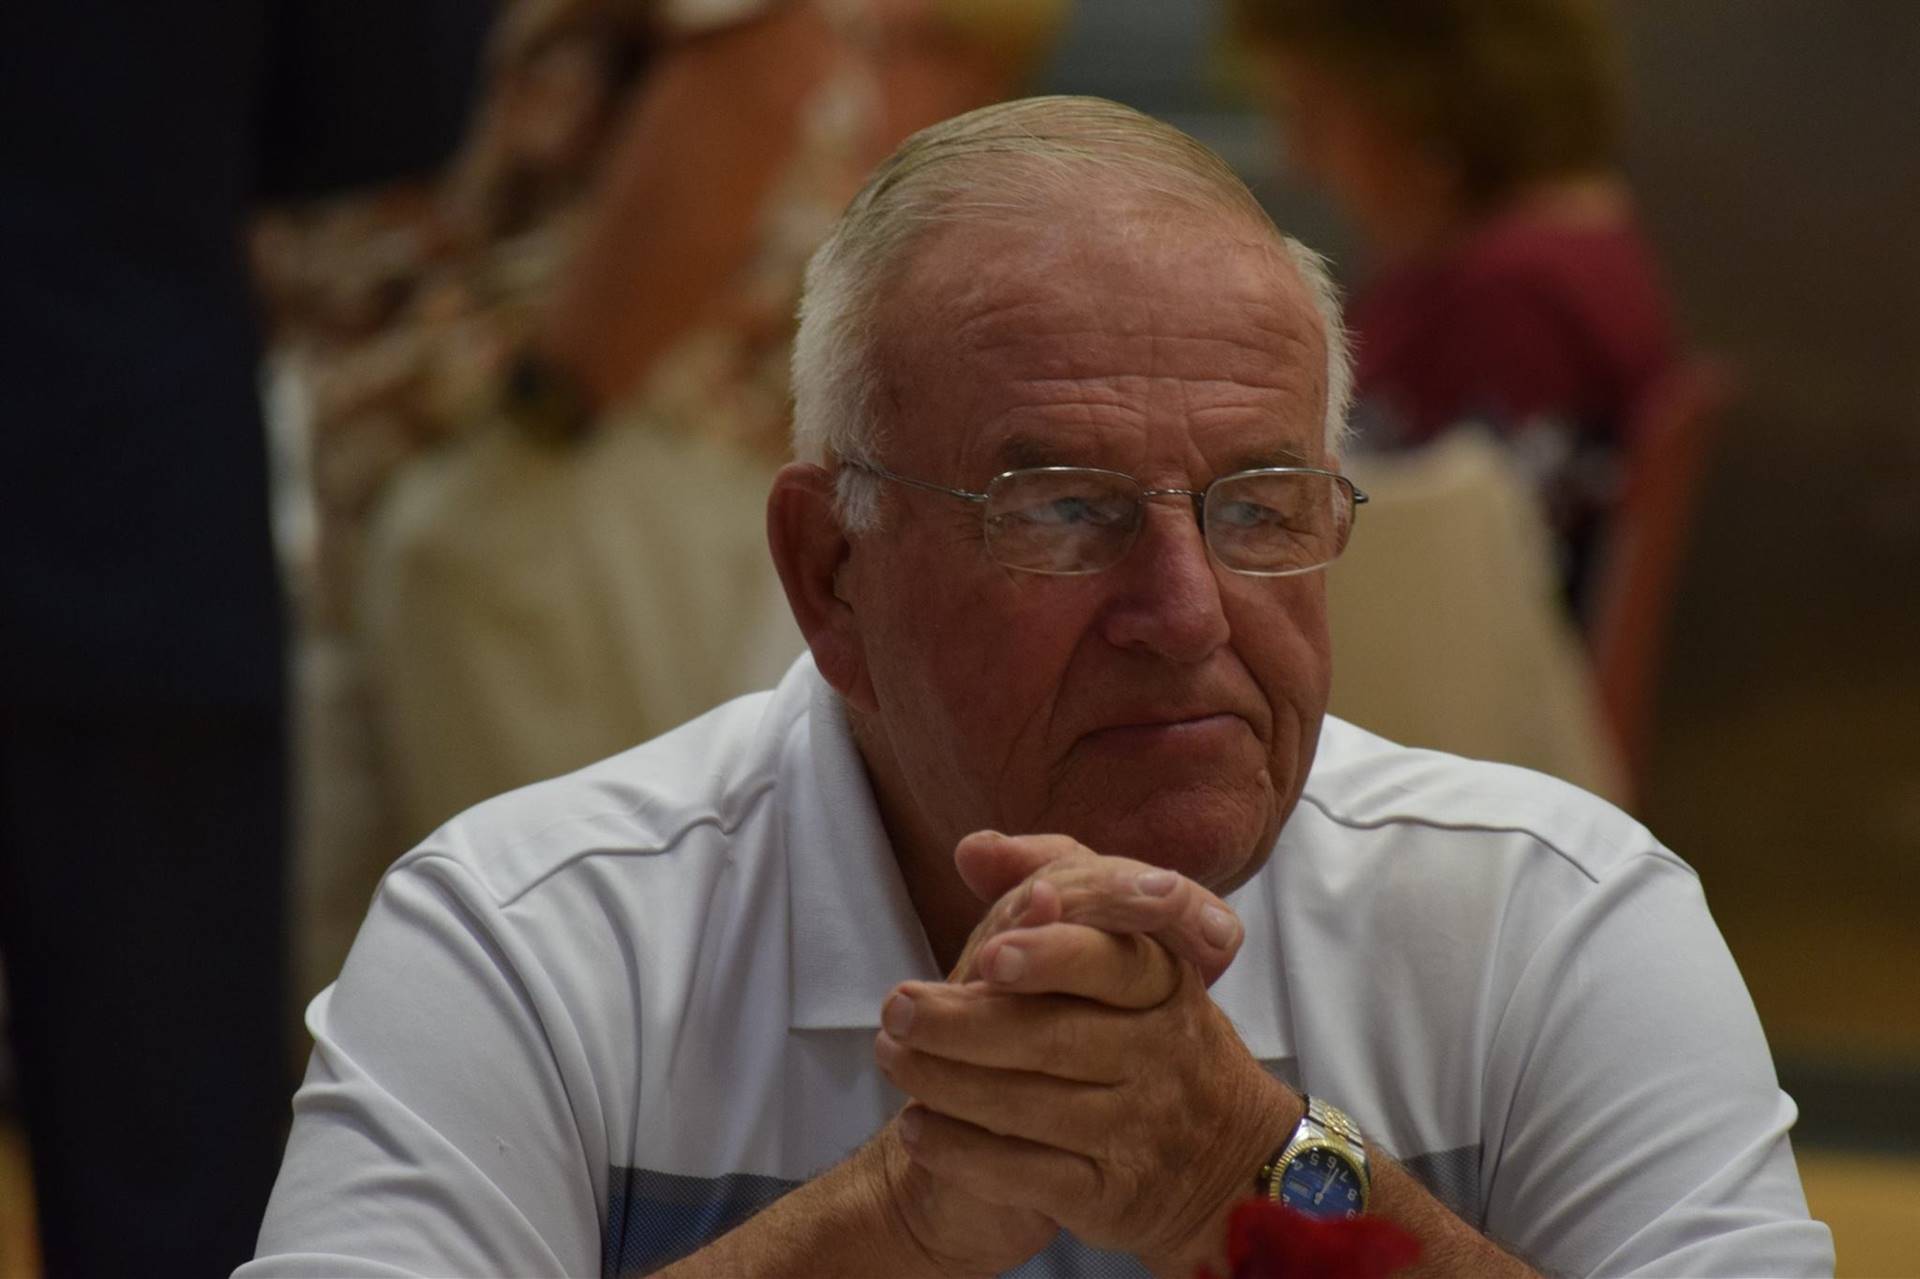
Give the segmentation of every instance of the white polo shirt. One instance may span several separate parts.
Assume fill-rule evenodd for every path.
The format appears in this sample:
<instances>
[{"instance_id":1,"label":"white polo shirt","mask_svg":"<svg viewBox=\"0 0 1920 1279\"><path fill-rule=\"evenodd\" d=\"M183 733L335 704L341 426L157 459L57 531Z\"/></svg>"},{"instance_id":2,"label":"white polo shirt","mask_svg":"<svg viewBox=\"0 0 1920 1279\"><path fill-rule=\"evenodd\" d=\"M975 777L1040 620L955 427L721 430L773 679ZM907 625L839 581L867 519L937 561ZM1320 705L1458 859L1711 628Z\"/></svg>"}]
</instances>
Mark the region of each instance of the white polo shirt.
<instances>
[{"instance_id":1,"label":"white polo shirt","mask_svg":"<svg viewBox=\"0 0 1920 1279\"><path fill-rule=\"evenodd\" d=\"M838 700L804 657L773 692L736 700L665 736L573 775L504 795L453 820L390 870L340 977L308 1010L316 1045L258 1249L240 1275L619 1275L644 1272L686 1253L867 1140L903 1103L871 1059L880 1003L895 982L940 976L895 865ZM1468 1221L1549 1271L1583 1273L1831 1275L1831 1235L1808 1217L1786 1134L1796 1111L1779 1089L1754 1010L1689 868L1628 817L1580 791L1527 771L1403 748L1329 718L1305 794L1265 868L1230 898L1248 930L1241 954L1212 990L1254 1055L1285 1081L1334 1101ZM1021 1275L1144 1273L1063 1235Z\"/></svg>"}]
</instances>

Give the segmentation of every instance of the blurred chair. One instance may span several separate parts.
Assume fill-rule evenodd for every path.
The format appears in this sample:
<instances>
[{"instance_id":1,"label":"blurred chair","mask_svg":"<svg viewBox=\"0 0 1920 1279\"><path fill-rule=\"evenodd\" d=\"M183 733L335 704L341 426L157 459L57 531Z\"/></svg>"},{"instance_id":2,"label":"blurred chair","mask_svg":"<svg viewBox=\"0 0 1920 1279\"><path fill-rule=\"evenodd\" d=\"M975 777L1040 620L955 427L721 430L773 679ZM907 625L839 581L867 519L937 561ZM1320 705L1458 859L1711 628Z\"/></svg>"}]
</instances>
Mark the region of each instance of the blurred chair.
<instances>
[{"instance_id":1,"label":"blurred chair","mask_svg":"<svg viewBox=\"0 0 1920 1279\"><path fill-rule=\"evenodd\" d=\"M726 444L639 420L605 426L567 451L556 450L501 422L475 431L463 448L419 459L393 488L371 530L361 607L393 814L406 841L418 840L451 815L495 793L594 762L740 694L776 683L804 646L766 551L764 509L774 462Z\"/></svg>"},{"instance_id":2,"label":"blurred chair","mask_svg":"<svg viewBox=\"0 0 1920 1279\"><path fill-rule=\"evenodd\" d=\"M1334 651L1333 713L1405 744L1515 764L1559 777L1618 803L1624 798L1623 777L1580 637L1562 603L1552 560L1552 537L1529 485L1506 449L1484 431L1466 427L1414 452L1355 456L1346 470L1370 496L1345 556L1328 574L1328 603Z\"/></svg>"},{"instance_id":3,"label":"blurred chair","mask_svg":"<svg viewBox=\"0 0 1920 1279\"><path fill-rule=\"evenodd\" d=\"M1602 701L1614 731L1632 792L1644 783L1670 619L1701 483L1737 385L1731 368L1715 358L1694 357L1681 362L1650 387L1635 410L1629 432L1624 493L1595 582L1586 628Z\"/></svg>"}]
</instances>

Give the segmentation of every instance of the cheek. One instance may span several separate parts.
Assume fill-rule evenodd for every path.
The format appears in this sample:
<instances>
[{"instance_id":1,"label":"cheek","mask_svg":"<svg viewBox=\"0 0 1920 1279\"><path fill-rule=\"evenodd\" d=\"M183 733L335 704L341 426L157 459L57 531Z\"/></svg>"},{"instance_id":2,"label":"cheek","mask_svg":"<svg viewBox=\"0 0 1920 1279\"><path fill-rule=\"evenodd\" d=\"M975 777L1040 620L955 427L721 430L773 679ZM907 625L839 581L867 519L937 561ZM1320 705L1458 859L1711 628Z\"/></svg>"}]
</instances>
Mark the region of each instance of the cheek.
<instances>
[{"instance_id":1,"label":"cheek","mask_svg":"<svg viewBox=\"0 0 1920 1279\"><path fill-rule=\"evenodd\" d=\"M928 649L932 669L942 672L944 688L957 717L968 724L985 765L998 768L1045 748L1047 729L1087 626L1068 598L1048 597L1033 586L1059 585L1035 578L954 601L947 634Z\"/></svg>"},{"instance_id":2,"label":"cheek","mask_svg":"<svg viewBox=\"0 0 1920 1279\"><path fill-rule=\"evenodd\" d=\"M1060 584L1043 579L1011 577L994 565L976 574L904 573L884 606L883 638L874 651L886 655L886 681L894 706L920 720L904 724L911 731L944 733L957 760L975 760L975 768L996 771L1042 739L1056 693L1084 625L1069 593L1044 588Z\"/></svg>"},{"instance_id":3,"label":"cheek","mask_svg":"<svg viewBox=\"0 0 1920 1279\"><path fill-rule=\"evenodd\" d=\"M1330 694L1332 667L1331 641L1323 598L1299 620L1299 628L1292 636L1294 650L1290 664L1294 677L1291 682L1295 691L1297 707L1317 720L1325 711Z\"/></svg>"},{"instance_id":4,"label":"cheek","mask_svg":"<svg viewBox=\"0 0 1920 1279\"><path fill-rule=\"evenodd\" d=\"M1323 582L1316 580L1280 580L1272 585L1273 594L1243 596L1231 616L1234 646L1274 713L1274 739L1271 746L1276 756L1290 756L1299 749L1302 739L1315 733L1329 700L1331 679L1331 646Z\"/></svg>"}]
</instances>

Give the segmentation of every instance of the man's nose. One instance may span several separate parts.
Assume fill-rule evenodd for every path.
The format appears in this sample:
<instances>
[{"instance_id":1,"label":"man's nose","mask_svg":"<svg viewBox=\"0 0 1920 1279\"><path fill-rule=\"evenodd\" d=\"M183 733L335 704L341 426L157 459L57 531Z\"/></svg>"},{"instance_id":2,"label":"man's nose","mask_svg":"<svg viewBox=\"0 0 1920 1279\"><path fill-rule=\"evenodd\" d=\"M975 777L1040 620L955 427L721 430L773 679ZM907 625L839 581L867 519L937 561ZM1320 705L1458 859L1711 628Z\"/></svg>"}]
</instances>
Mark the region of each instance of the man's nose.
<instances>
[{"instance_id":1,"label":"man's nose","mask_svg":"<svg viewBox=\"0 0 1920 1279\"><path fill-rule=\"evenodd\" d=\"M1142 526L1126 557L1105 572L1114 587L1104 618L1105 638L1118 647L1144 650L1180 663L1200 662L1226 643L1230 633L1215 564L1209 554L1192 503L1170 496L1150 501L1142 514Z\"/></svg>"}]
</instances>

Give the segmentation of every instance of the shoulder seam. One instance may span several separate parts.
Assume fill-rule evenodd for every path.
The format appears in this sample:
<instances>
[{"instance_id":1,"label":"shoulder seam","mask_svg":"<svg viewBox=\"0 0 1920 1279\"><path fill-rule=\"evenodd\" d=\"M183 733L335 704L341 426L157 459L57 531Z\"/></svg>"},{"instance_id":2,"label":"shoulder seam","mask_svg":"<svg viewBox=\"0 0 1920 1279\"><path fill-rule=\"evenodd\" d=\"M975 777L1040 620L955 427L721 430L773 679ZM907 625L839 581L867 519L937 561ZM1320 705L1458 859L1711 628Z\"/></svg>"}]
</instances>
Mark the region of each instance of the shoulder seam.
<instances>
[{"instance_id":1,"label":"shoulder seam","mask_svg":"<svg viewBox=\"0 0 1920 1279\"><path fill-rule=\"evenodd\" d=\"M1322 800L1304 791L1301 798L1330 821L1347 829L1360 830L1375 830L1393 826L1415 826L1444 831L1525 835L1566 862L1591 883L1598 884L1602 878L1555 841L1529 826L1515 823L1459 821L1445 821L1405 814L1395 814L1365 820L1336 813ZM1651 840L1648 847L1631 853L1632 857L1651 856L1694 874L1692 868Z\"/></svg>"},{"instance_id":2,"label":"shoulder seam","mask_svg":"<svg viewBox=\"0 0 1920 1279\"><path fill-rule=\"evenodd\" d=\"M669 852L693 830L702 827L716 828L722 835L731 835L748 820L778 783L778 777L769 777L742 797L731 824L724 821L718 811L710 807L688 817L677 825L666 838L615 850L587 848L570 853L514 889L495 899L497 908L506 909L559 873L586 858L610 854L650 856ZM639 811L638 805L576 814L550 823L502 849L503 855L510 854L528 843L570 823L605 816L632 816ZM464 860L444 851L422 851L420 857L448 861L460 866L481 883L485 882Z\"/></svg>"}]
</instances>

